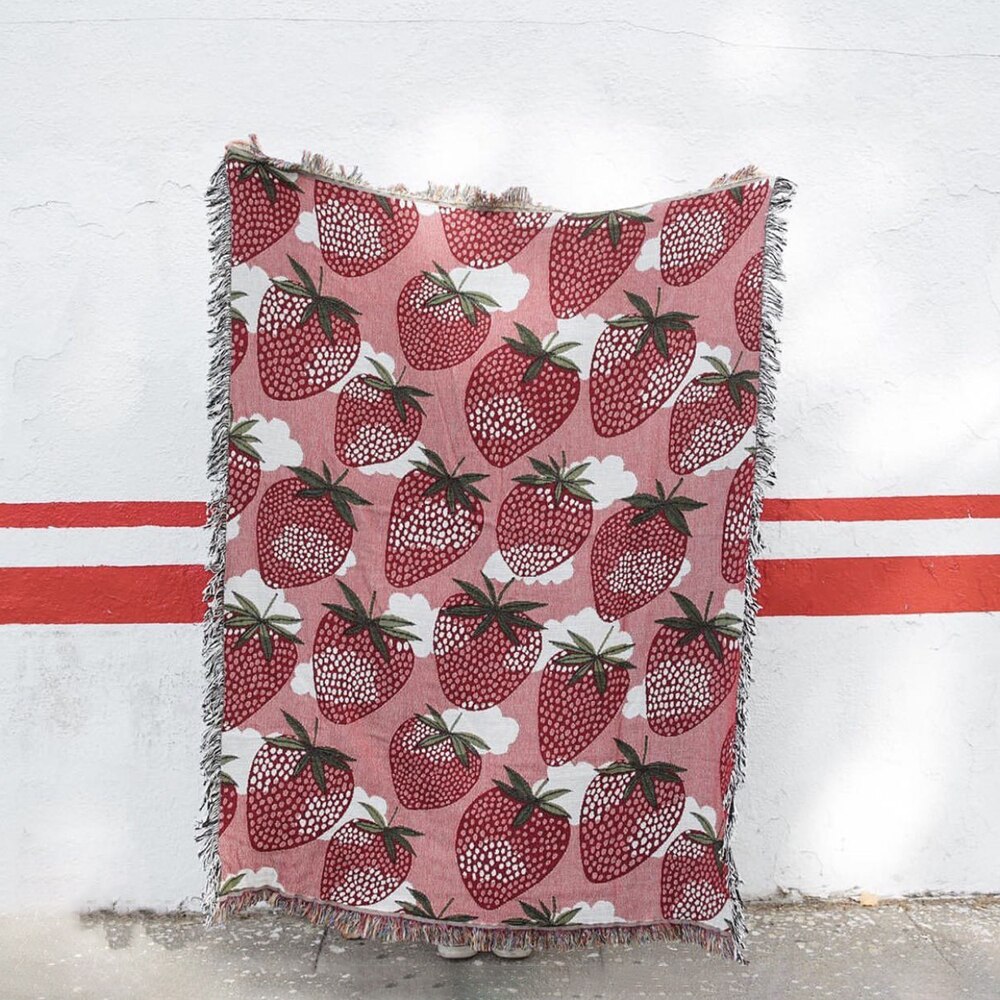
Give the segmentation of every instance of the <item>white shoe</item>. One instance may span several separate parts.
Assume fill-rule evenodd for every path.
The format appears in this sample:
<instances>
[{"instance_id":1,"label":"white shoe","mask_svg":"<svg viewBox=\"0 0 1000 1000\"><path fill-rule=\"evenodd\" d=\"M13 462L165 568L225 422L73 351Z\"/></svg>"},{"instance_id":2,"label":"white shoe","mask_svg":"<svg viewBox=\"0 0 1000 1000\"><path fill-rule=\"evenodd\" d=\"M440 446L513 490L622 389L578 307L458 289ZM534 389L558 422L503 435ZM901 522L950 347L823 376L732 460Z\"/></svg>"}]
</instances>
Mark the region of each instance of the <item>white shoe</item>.
<instances>
[{"instance_id":1,"label":"white shoe","mask_svg":"<svg viewBox=\"0 0 1000 1000\"><path fill-rule=\"evenodd\" d=\"M501 948L493 948L492 953L499 958L507 960L521 960L527 958L532 955L534 949L530 946L522 946L524 947L507 949Z\"/></svg>"},{"instance_id":2,"label":"white shoe","mask_svg":"<svg viewBox=\"0 0 1000 1000\"><path fill-rule=\"evenodd\" d=\"M478 949L470 945L457 945L437 944L437 950L439 957L449 960L462 960L471 958L478 954Z\"/></svg>"}]
</instances>

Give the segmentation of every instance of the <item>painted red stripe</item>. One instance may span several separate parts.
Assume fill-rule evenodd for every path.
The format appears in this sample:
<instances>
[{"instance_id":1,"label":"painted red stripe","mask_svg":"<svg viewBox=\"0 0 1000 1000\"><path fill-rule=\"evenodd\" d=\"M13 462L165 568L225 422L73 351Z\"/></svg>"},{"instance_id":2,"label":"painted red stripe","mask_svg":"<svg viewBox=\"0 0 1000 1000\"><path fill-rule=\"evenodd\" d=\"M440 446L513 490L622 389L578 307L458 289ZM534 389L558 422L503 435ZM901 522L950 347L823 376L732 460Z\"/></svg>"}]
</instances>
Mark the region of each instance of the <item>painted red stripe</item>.
<instances>
[{"instance_id":1,"label":"painted red stripe","mask_svg":"<svg viewBox=\"0 0 1000 1000\"><path fill-rule=\"evenodd\" d=\"M1000 495L951 495L947 496L911 496L842 498L766 499L761 518L768 521L863 521L983 518L1000 518Z\"/></svg>"},{"instance_id":2,"label":"painted red stripe","mask_svg":"<svg viewBox=\"0 0 1000 1000\"><path fill-rule=\"evenodd\" d=\"M47 624L192 623L200 621L204 611L202 594L210 576L203 567L192 565L162 565L158 566L0 568L0 624Z\"/></svg>"},{"instance_id":3,"label":"painted red stripe","mask_svg":"<svg viewBox=\"0 0 1000 1000\"><path fill-rule=\"evenodd\" d=\"M170 527L199 527L206 523L206 504L201 502L163 501L92 501L90 502L14 503L0 504L0 527L27 528L65 527L71 528L157 526Z\"/></svg>"}]
</instances>

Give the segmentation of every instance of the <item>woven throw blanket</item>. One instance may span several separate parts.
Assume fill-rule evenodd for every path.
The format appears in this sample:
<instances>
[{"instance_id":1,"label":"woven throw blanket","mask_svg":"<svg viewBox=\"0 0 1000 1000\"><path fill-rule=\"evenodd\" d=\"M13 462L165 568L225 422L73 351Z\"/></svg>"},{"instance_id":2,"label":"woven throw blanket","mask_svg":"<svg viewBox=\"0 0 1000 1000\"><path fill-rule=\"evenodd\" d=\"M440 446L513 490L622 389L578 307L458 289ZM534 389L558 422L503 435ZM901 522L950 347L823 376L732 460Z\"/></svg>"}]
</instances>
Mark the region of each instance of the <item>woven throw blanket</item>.
<instances>
[{"instance_id":1,"label":"woven throw blanket","mask_svg":"<svg viewBox=\"0 0 1000 1000\"><path fill-rule=\"evenodd\" d=\"M313 155L297 163L267 157L253 141L229 145L209 192L214 254L212 412L215 418L212 581L207 615L206 810L202 834L215 919L262 902L365 936L481 946L567 946L679 937L745 962L745 923L729 838L744 757L743 729L754 611L754 544L768 467L782 225L792 185L748 168L697 193L628 208L572 213L534 204L521 188L493 196L477 189L381 190Z\"/></svg>"}]
</instances>

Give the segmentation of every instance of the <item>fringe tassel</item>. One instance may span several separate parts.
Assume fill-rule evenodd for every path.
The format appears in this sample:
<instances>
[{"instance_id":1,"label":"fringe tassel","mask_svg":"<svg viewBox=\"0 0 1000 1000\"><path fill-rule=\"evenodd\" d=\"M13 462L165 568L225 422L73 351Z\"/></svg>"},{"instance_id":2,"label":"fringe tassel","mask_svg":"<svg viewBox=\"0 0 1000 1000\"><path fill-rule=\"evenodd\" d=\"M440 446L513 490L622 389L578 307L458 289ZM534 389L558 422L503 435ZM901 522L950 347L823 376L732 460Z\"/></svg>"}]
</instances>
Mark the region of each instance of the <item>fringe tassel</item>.
<instances>
[{"instance_id":1,"label":"fringe tassel","mask_svg":"<svg viewBox=\"0 0 1000 1000\"><path fill-rule=\"evenodd\" d=\"M747 700L751 681L751 662L759 606L756 599L760 578L756 563L763 553L760 521L765 493L774 482L772 431L777 373L779 369L777 328L782 312L782 298L780 284L783 280L782 256L786 240L786 212L791 203L795 188L787 179L779 177L773 180L765 227L759 374L758 409L754 477L751 506L751 529L745 589L745 606L740 669L737 694L736 725L734 745L734 766L723 804L728 819L723 838L723 857L728 867L728 883L733 909L732 923L733 957L742 964L747 964L745 907L740 891L741 881L733 861L731 846L732 832L737 813L734 795L745 777ZM729 179L743 177L743 171Z\"/></svg>"},{"instance_id":2,"label":"fringe tassel","mask_svg":"<svg viewBox=\"0 0 1000 1000\"><path fill-rule=\"evenodd\" d=\"M209 374L208 414L211 422L211 441L208 462L208 477L211 484L211 498L207 506L207 523L210 534L207 568L212 574L204 594L206 609L204 617L203 657L206 679L203 707L204 733L202 744L202 765L205 793L197 835L200 856L205 866L206 880L204 902L210 920L216 902L221 876L219 841L224 669L224 631L223 627L224 575L228 505L228 444L232 340L230 322L231 247L231 216L226 167L224 160L213 175L206 197L209 215L212 264L209 306L211 360Z\"/></svg>"}]
</instances>

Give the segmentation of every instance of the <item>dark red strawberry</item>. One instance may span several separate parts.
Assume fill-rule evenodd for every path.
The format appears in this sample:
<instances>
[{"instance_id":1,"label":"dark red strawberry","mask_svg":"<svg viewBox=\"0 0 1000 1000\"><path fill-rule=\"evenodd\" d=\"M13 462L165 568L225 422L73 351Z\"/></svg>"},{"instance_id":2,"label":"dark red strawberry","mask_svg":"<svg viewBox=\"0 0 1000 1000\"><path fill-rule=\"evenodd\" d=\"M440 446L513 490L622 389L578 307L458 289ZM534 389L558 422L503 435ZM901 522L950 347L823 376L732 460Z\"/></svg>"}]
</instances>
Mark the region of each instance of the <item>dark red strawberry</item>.
<instances>
[{"instance_id":1,"label":"dark red strawberry","mask_svg":"<svg viewBox=\"0 0 1000 1000\"><path fill-rule=\"evenodd\" d=\"M759 351L763 285L763 251L760 251L748 260L737 281L734 294L734 308L737 330L741 340L746 348L752 351Z\"/></svg>"},{"instance_id":2,"label":"dark red strawberry","mask_svg":"<svg viewBox=\"0 0 1000 1000\"><path fill-rule=\"evenodd\" d=\"M537 211L486 210L441 206L440 215L449 248L458 261L475 268L491 268L508 261L520 252L545 226L552 213Z\"/></svg>"},{"instance_id":3,"label":"dark red strawberry","mask_svg":"<svg viewBox=\"0 0 1000 1000\"><path fill-rule=\"evenodd\" d=\"M674 592L673 596L684 615L660 619L655 623L663 626L654 636L647 659L646 689L647 717L650 728L662 736L674 736L687 732L708 717L725 699L739 675L741 620L725 611L710 618L709 613L713 595L709 594L704 613L685 595Z\"/></svg>"},{"instance_id":4,"label":"dark red strawberry","mask_svg":"<svg viewBox=\"0 0 1000 1000\"><path fill-rule=\"evenodd\" d=\"M262 614L248 598L234 592L235 604L224 605L224 662L225 672L223 726L228 729L239 726L278 693L291 677L298 662L297 646L302 642L288 627L301 621L291 616L269 614L277 594Z\"/></svg>"},{"instance_id":5,"label":"dark red strawberry","mask_svg":"<svg viewBox=\"0 0 1000 1000\"><path fill-rule=\"evenodd\" d=\"M591 574L598 614L606 621L615 621L650 602L669 587L681 569L691 531L684 513L707 505L677 494L683 480L679 480L667 496L660 481L656 481L656 494L636 494L625 499L628 506L615 513L603 523L594 540L591 558Z\"/></svg>"},{"instance_id":6,"label":"dark red strawberry","mask_svg":"<svg viewBox=\"0 0 1000 1000\"><path fill-rule=\"evenodd\" d=\"M321 880L321 898L346 906L370 906L383 900L400 886L409 873L414 853L410 838L422 836L419 831L400 825L392 825L393 816L388 822L380 812L366 802L361 804L370 817L347 824L333 835L326 853Z\"/></svg>"},{"instance_id":7,"label":"dark red strawberry","mask_svg":"<svg viewBox=\"0 0 1000 1000\"><path fill-rule=\"evenodd\" d=\"M390 700L406 682L413 670L414 656L411 642L419 637L407 630L413 623L392 614L374 615L374 593L367 609L354 591L337 581L347 604L323 604L329 611L320 621L314 643L312 661L316 694L319 710L331 723L346 724L368 715Z\"/></svg>"},{"instance_id":8,"label":"dark red strawberry","mask_svg":"<svg viewBox=\"0 0 1000 1000\"><path fill-rule=\"evenodd\" d=\"M660 236L660 264L663 280L671 286L685 286L700 278L719 262L747 228L768 197L769 185L767 181L759 181L671 202L666 209Z\"/></svg>"},{"instance_id":9,"label":"dark red strawberry","mask_svg":"<svg viewBox=\"0 0 1000 1000\"><path fill-rule=\"evenodd\" d=\"M478 796L467 808L459 824L456 839L456 854L462 880L475 901L486 910L493 910L514 899L539 882L554 869L566 852L570 838L569 814L555 802L556 798L567 793L567 789L544 790L545 781L535 791L522 776L509 767L505 767L509 784L495 779L495 787Z\"/></svg>"},{"instance_id":10,"label":"dark red strawberry","mask_svg":"<svg viewBox=\"0 0 1000 1000\"><path fill-rule=\"evenodd\" d=\"M735 766L735 755L736 722L734 722L727 732L722 744L719 763L720 785L720 794L723 799L727 793Z\"/></svg>"},{"instance_id":11,"label":"dark red strawberry","mask_svg":"<svg viewBox=\"0 0 1000 1000\"><path fill-rule=\"evenodd\" d=\"M246 293L233 290L230 295L231 366L231 370L235 371L245 356L249 342L249 333L246 318L232 303L237 300L245 297Z\"/></svg>"},{"instance_id":12,"label":"dark red strawberry","mask_svg":"<svg viewBox=\"0 0 1000 1000\"><path fill-rule=\"evenodd\" d=\"M318 286L298 261L288 258L300 282L274 278L261 303L256 336L259 373L262 387L267 396L280 400L296 400L316 395L338 382L353 367L360 349L360 334L356 319L360 313L346 302L322 292L323 276L321 268Z\"/></svg>"},{"instance_id":13,"label":"dark red strawberry","mask_svg":"<svg viewBox=\"0 0 1000 1000\"><path fill-rule=\"evenodd\" d=\"M739 369L740 355L732 371L719 358L707 357L714 370L695 379L682 390L672 408L668 449L668 458L671 469L678 474L687 474L726 455L739 443L754 424L757 413L757 387L752 383L758 376L757 370Z\"/></svg>"},{"instance_id":14,"label":"dark red strawberry","mask_svg":"<svg viewBox=\"0 0 1000 1000\"><path fill-rule=\"evenodd\" d=\"M565 215L556 224L551 241L549 260L549 286L551 307L556 317L566 318L576 315L600 297L625 271L637 256L645 239L645 223L653 221L649 216L630 211L621 210L587 215Z\"/></svg>"},{"instance_id":15,"label":"dark red strawberry","mask_svg":"<svg viewBox=\"0 0 1000 1000\"><path fill-rule=\"evenodd\" d=\"M596 647L583 636L570 631L571 643L552 642L560 651L549 660L543 670L539 688L538 723L541 757L549 765L561 765L571 761L600 735L617 715L625 700L630 683L629 671L635 667L625 656L634 646L630 642L605 648L611 629L600 646Z\"/></svg>"},{"instance_id":16,"label":"dark red strawberry","mask_svg":"<svg viewBox=\"0 0 1000 1000\"><path fill-rule=\"evenodd\" d=\"M360 466L391 461L406 451L418 437L425 412L419 399L432 396L429 392L403 383L403 370L398 380L373 357L369 361L377 374L361 374L349 381L340 392L337 404L334 437L336 454L346 466Z\"/></svg>"},{"instance_id":17,"label":"dark red strawberry","mask_svg":"<svg viewBox=\"0 0 1000 1000\"><path fill-rule=\"evenodd\" d=\"M636 312L609 321L596 343L589 376L591 410L595 431L606 438L622 434L641 424L661 408L681 384L693 364L697 338L690 322L698 316L681 312L660 312L660 293L658 289L655 309L643 296L629 292L625 293Z\"/></svg>"},{"instance_id":18,"label":"dark red strawberry","mask_svg":"<svg viewBox=\"0 0 1000 1000\"><path fill-rule=\"evenodd\" d=\"M517 901L525 916L505 919L502 924L515 927L535 927L556 928L572 925L582 907L562 910L557 905L555 897L552 897L550 906L543 901L539 901L537 907L522 900Z\"/></svg>"},{"instance_id":19,"label":"dark red strawberry","mask_svg":"<svg viewBox=\"0 0 1000 1000\"><path fill-rule=\"evenodd\" d=\"M715 917L729 900L728 881L728 867L723 859L723 842L705 817L700 814L694 815L703 829L684 833L666 850L661 876L661 912L666 920L707 921Z\"/></svg>"},{"instance_id":20,"label":"dark red strawberry","mask_svg":"<svg viewBox=\"0 0 1000 1000\"><path fill-rule=\"evenodd\" d=\"M623 759L601 767L586 789L581 809L580 828L581 857L585 876L592 882L603 883L619 878L651 857L664 844L680 822L685 807L685 789L679 774L687 769L664 761L646 762L648 738L645 742L642 757L626 742L616 739L615 743Z\"/></svg>"},{"instance_id":21,"label":"dark red strawberry","mask_svg":"<svg viewBox=\"0 0 1000 1000\"><path fill-rule=\"evenodd\" d=\"M397 319L401 346L409 364L419 370L450 368L469 358L484 342L490 330L491 318L486 306L499 307L498 303L486 293L463 290L465 278L458 286L441 265L434 263L435 272L425 271L408 281L401 291L397 305Z\"/></svg>"},{"instance_id":22,"label":"dark red strawberry","mask_svg":"<svg viewBox=\"0 0 1000 1000\"><path fill-rule=\"evenodd\" d=\"M439 611L433 631L433 648L440 682L445 696L454 704L470 710L480 710L499 704L513 693L534 669L541 652L541 626L527 614L546 605L530 601L503 601L512 580L498 592L492 582L484 575L484 589L460 580L454 580L463 591L448 598Z\"/></svg>"},{"instance_id":23,"label":"dark red strawberry","mask_svg":"<svg viewBox=\"0 0 1000 1000\"><path fill-rule=\"evenodd\" d=\"M346 813L355 786L350 764L355 759L337 749L317 745L297 719L283 712L292 736L267 737L264 746L255 754L249 773L247 799L247 816L249 840L252 848L259 851L283 850L316 840Z\"/></svg>"},{"instance_id":24,"label":"dark red strawberry","mask_svg":"<svg viewBox=\"0 0 1000 1000\"><path fill-rule=\"evenodd\" d=\"M743 584L746 579L752 516L752 499L755 474L755 455L752 450L750 455L741 463L734 476L728 492L723 524L721 567L723 577L730 583Z\"/></svg>"},{"instance_id":25,"label":"dark red strawberry","mask_svg":"<svg viewBox=\"0 0 1000 1000\"><path fill-rule=\"evenodd\" d=\"M356 526L352 505L371 505L369 501L342 484L346 470L333 482L328 466L324 462L322 475L303 467L291 467L294 477L280 480L265 491L258 508L256 529L260 573L265 582L271 587L296 587L328 577L338 570L348 555Z\"/></svg>"},{"instance_id":26,"label":"dark red strawberry","mask_svg":"<svg viewBox=\"0 0 1000 1000\"><path fill-rule=\"evenodd\" d=\"M387 533L385 564L386 577L393 586L406 587L439 571L462 556L479 539L484 521L482 501L489 499L474 484L487 478L486 474L458 472L463 460L449 473L439 455L428 449L422 449L427 461L413 461L414 470L402 478L393 497Z\"/></svg>"},{"instance_id":27,"label":"dark red strawberry","mask_svg":"<svg viewBox=\"0 0 1000 1000\"><path fill-rule=\"evenodd\" d=\"M544 345L527 326L515 322L518 338L504 337L505 344L486 355L473 370L465 393L465 412L472 438L483 455L493 466L504 467L544 440L565 422L576 405L580 390L579 370L574 362L564 355L579 344L569 342L553 344L556 334L552 334Z\"/></svg>"},{"instance_id":28,"label":"dark red strawberry","mask_svg":"<svg viewBox=\"0 0 1000 1000\"><path fill-rule=\"evenodd\" d=\"M227 152L227 177L230 194L232 219L231 228L232 263L236 264L248 260L273 244L292 228L299 217L301 189L290 174L254 158L253 153L231 147Z\"/></svg>"},{"instance_id":29,"label":"dark red strawberry","mask_svg":"<svg viewBox=\"0 0 1000 1000\"><path fill-rule=\"evenodd\" d=\"M224 833L234 818L238 804L238 792L234 779L223 770L220 774L220 819L219 834ZM225 755L221 757L220 762L223 767L237 758L232 755Z\"/></svg>"},{"instance_id":30,"label":"dark red strawberry","mask_svg":"<svg viewBox=\"0 0 1000 1000\"><path fill-rule=\"evenodd\" d=\"M408 809L434 809L452 804L469 792L479 780L482 764L480 752L490 750L486 743L474 733L458 731L458 719L450 729L439 712L428 705L426 715L415 715L403 722L392 736L389 749L389 765L394 788L401 804Z\"/></svg>"},{"instance_id":31,"label":"dark red strawberry","mask_svg":"<svg viewBox=\"0 0 1000 1000\"><path fill-rule=\"evenodd\" d=\"M315 210L318 228L320 249L327 264L339 275L354 277L366 274L382 266L398 254L413 238L419 223L419 214L412 203L406 204L393 197L317 180L315 187Z\"/></svg>"},{"instance_id":32,"label":"dark red strawberry","mask_svg":"<svg viewBox=\"0 0 1000 1000\"><path fill-rule=\"evenodd\" d=\"M409 916L448 923L465 923L475 920L474 915L449 913L449 909L454 900L453 898L449 899L439 911L435 910L428 896L421 891L411 887L408 891L415 902L395 900L399 907L399 911Z\"/></svg>"},{"instance_id":33,"label":"dark red strawberry","mask_svg":"<svg viewBox=\"0 0 1000 1000\"><path fill-rule=\"evenodd\" d=\"M532 458L528 459L536 472L515 477L516 483L501 505L497 521L497 534L500 551L509 568L518 576L529 577L540 576L564 562L577 552L590 533L593 515L593 498L586 488L592 481L583 477L590 463L567 466L564 452L561 463L550 457L548 463Z\"/></svg>"},{"instance_id":34,"label":"dark red strawberry","mask_svg":"<svg viewBox=\"0 0 1000 1000\"><path fill-rule=\"evenodd\" d=\"M232 519L248 506L254 498L258 490L261 476L261 457L254 446L260 443L259 439L250 432L258 421L250 419L246 419L231 423L228 440L228 519Z\"/></svg>"}]
</instances>

